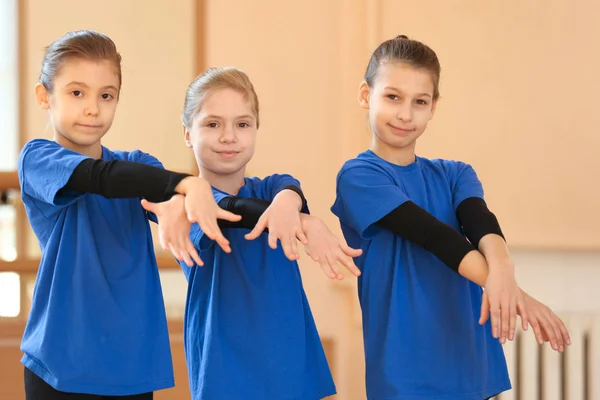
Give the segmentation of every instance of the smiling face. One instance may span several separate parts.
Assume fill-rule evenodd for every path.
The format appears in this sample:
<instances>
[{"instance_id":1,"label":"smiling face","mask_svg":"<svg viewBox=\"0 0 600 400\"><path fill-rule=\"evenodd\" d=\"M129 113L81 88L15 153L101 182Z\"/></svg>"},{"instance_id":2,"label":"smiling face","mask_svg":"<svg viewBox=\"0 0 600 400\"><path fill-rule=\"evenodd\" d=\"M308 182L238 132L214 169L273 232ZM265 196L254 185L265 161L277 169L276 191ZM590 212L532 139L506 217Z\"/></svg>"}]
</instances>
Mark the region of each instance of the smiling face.
<instances>
[{"instance_id":1,"label":"smiling face","mask_svg":"<svg viewBox=\"0 0 600 400\"><path fill-rule=\"evenodd\" d=\"M36 98L42 108L49 111L51 120L54 130L54 140L64 147L83 153L93 152L101 154L101 146L100 141L110 128L113 122L117 105L120 85L119 71L112 61L106 60L95 61L83 58L69 58L59 69L52 82L52 91L48 91L44 84L38 83L35 88Z\"/></svg>"},{"instance_id":2,"label":"smiling face","mask_svg":"<svg viewBox=\"0 0 600 400\"><path fill-rule=\"evenodd\" d=\"M377 76L370 87L364 80L359 87L359 101L362 107L368 110L370 127L373 133L373 150L380 155L389 155L399 152L414 152L416 141L424 132L435 111L436 102L434 98L434 82L429 71L400 62L385 62L378 67Z\"/></svg>"},{"instance_id":3,"label":"smiling face","mask_svg":"<svg viewBox=\"0 0 600 400\"><path fill-rule=\"evenodd\" d=\"M251 100L245 94L230 88L218 88L211 90L203 99L199 110L193 119L190 128L184 128L186 145L193 148L196 160L202 176L208 176L217 177L221 179L231 177L243 177L246 166L254 154L257 129L257 118L254 113Z\"/></svg>"}]
</instances>

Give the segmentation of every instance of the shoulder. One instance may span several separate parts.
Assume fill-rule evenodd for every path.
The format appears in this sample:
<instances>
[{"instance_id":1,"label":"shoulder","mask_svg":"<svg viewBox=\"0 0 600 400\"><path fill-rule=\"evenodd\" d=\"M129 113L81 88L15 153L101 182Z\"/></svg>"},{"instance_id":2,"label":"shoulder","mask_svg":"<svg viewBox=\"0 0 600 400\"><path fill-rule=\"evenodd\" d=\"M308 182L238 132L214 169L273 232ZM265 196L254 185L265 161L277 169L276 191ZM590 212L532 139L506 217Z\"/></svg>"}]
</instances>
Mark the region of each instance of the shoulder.
<instances>
[{"instance_id":1,"label":"shoulder","mask_svg":"<svg viewBox=\"0 0 600 400\"><path fill-rule=\"evenodd\" d=\"M63 149L59 144L53 141L44 139L33 139L25 144L20 153L19 158L21 160L25 158L29 153L36 152L36 153L40 152L44 152Z\"/></svg>"},{"instance_id":2,"label":"shoulder","mask_svg":"<svg viewBox=\"0 0 600 400\"><path fill-rule=\"evenodd\" d=\"M462 174L467 173L475 173L473 167L469 164L465 162L461 161L446 159L428 159L419 157L419 160L424 168L427 169L432 170L443 173L449 180L453 180L459 178Z\"/></svg>"},{"instance_id":3,"label":"shoulder","mask_svg":"<svg viewBox=\"0 0 600 400\"><path fill-rule=\"evenodd\" d=\"M392 181L394 173L392 168L389 164L373 154L374 153L368 151L360 154L355 158L349 160L344 163L337 176L337 183L338 183L350 180L365 179L375 179L383 177Z\"/></svg>"}]
</instances>

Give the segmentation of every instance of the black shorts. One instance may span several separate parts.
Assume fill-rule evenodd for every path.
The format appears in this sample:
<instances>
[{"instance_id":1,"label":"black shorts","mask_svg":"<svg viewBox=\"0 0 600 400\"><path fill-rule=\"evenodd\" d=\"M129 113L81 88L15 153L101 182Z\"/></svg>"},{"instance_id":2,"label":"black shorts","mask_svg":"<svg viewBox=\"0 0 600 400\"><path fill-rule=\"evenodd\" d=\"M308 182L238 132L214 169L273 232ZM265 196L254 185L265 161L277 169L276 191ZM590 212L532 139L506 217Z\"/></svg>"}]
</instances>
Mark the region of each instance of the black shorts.
<instances>
[{"instance_id":1,"label":"black shorts","mask_svg":"<svg viewBox=\"0 0 600 400\"><path fill-rule=\"evenodd\" d=\"M24 377L26 400L153 400L153 392L141 394L125 396L107 396L84 394L61 392L53 388L42 379L27 368L24 369Z\"/></svg>"}]
</instances>

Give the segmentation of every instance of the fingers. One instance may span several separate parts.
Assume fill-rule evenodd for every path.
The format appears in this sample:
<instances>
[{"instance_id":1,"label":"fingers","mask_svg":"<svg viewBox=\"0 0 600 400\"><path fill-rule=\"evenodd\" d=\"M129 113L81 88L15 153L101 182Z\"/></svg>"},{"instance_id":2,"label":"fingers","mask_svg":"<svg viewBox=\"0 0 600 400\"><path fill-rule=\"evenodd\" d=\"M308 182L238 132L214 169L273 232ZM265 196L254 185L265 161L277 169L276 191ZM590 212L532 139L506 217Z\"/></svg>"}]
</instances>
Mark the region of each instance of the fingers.
<instances>
[{"instance_id":1,"label":"fingers","mask_svg":"<svg viewBox=\"0 0 600 400\"><path fill-rule=\"evenodd\" d=\"M293 235L289 237L290 249L294 257L294 260L298 260L299 259L299 255L297 242L297 238L296 234L293 234Z\"/></svg>"},{"instance_id":2,"label":"fingers","mask_svg":"<svg viewBox=\"0 0 600 400\"><path fill-rule=\"evenodd\" d=\"M326 275L331 279L335 279L336 277L336 275L332 269L327 259L323 259L319 261L321 268Z\"/></svg>"},{"instance_id":3,"label":"fingers","mask_svg":"<svg viewBox=\"0 0 600 400\"><path fill-rule=\"evenodd\" d=\"M222 209L218 206L216 215L217 219L227 220L228 221L233 222L237 222L241 220L242 218L241 216Z\"/></svg>"},{"instance_id":4,"label":"fingers","mask_svg":"<svg viewBox=\"0 0 600 400\"><path fill-rule=\"evenodd\" d=\"M516 301L515 303L514 301L510 303L509 310L509 318L508 339L510 341L514 340L515 332L516 328L517 316Z\"/></svg>"},{"instance_id":5,"label":"fingers","mask_svg":"<svg viewBox=\"0 0 600 400\"><path fill-rule=\"evenodd\" d=\"M219 228L217 228L217 232L214 239L217 244L227 253L231 252L230 242L224 236Z\"/></svg>"},{"instance_id":6,"label":"fingers","mask_svg":"<svg viewBox=\"0 0 600 400\"><path fill-rule=\"evenodd\" d=\"M213 240L227 253L231 252L230 244L228 240L224 236L218 226L216 219L209 219L205 220L204 218L200 220L199 219L198 223L200 227L206 236Z\"/></svg>"},{"instance_id":7,"label":"fingers","mask_svg":"<svg viewBox=\"0 0 600 400\"><path fill-rule=\"evenodd\" d=\"M169 243L168 247L171 252L175 258L179 261L182 261L183 259L179 251L174 247L170 244Z\"/></svg>"},{"instance_id":8,"label":"fingers","mask_svg":"<svg viewBox=\"0 0 600 400\"><path fill-rule=\"evenodd\" d=\"M520 299L517 304L517 308L518 314L520 314L522 325L522 330L527 331L529 323L529 314L525 305L522 299Z\"/></svg>"},{"instance_id":9,"label":"fingers","mask_svg":"<svg viewBox=\"0 0 600 400\"><path fill-rule=\"evenodd\" d=\"M338 257L338 261L355 276L360 276L361 272L355 264L352 259L346 256L345 253L340 252L339 256Z\"/></svg>"},{"instance_id":10,"label":"fingers","mask_svg":"<svg viewBox=\"0 0 600 400\"><path fill-rule=\"evenodd\" d=\"M540 324L537 318L533 317L534 318L531 318L529 322L533 329L535 337L538 343L538 344L542 345L544 343L544 339L542 333Z\"/></svg>"},{"instance_id":11,"label":"fingers","mask_svg":"<svg viewBox=\"0 0 600 400\"><path fill-rule=\"evenodd\" d=\"M310 250L308 246L305 246L305 253L315 262L319 262L319 257L317 255L313 255L313 254Z\"/></svg>"},{"instance_id":12,"label":"fingers","mask_svg":"<svg viewBox=\"0 0 600 400\"><path fill-rule=\"evenodd\" d=\"M179 246L179 252L181 256L183 261L185 262L188 267L193 267L194 265L194 263L188 252L185 248L186 247Z\"/></svg>"},{"instance_id":13,"label":"fingers","mask_svg":"<svg viewBox=\"0 0 600 400\"><path fill-rule=\"evenodd\" d=\"M571 339L567 329L563 322L560 318L556 317L558 319L559 323L559 328L564 341L567 345L571 345Z\"/></svg>"},{"instance_id":14,"label":"fingers","mask_svg":"<svg viewBox=\"0 0 600 400\"><path fill-rule=\"evenodd\" d=\"M189 238L185 236L178 236L175 240L171 240L168 245L171 252L175 257L179 261L183 261L189 267L194 267L194 261L193 261L189 251L190 249L187 245L186 241L189 242ZM191 246L194 251L196 250Z\"/></svg>"},{"instance_id":15,"label":"fingers","mask_svg":"<svg viewBox=\"0 0 600 400\"><path fill-rule=\"evenodd\" d=\"M553 348L560 352L564 352L564 341L562 333L560 328L560 324L558 319L552 311L548 310L546 318L553 332L553 335L555 339L555 344L556 348Z\"/></svg>"},{"instance_id":16,"label":"fingers","mask_svg":"<svg viewBox=\"0 0 600 400\"><path fill-rule=\"evenodd\" d=\"M363 254L362 253L362 249L354 249L350 247L345 243L341 243L340 246L344 254L350 257L354 258L358 257Z\"/></svg>"},{"instance_id":17,"label":"fingers","mask_svg":"<svg viewBox=\"0 0 600 400\"><path fill-rule=\"evenodd\" d=\"M504 297L501 302L500 313L501 326L500 327L500 341L503 345L505 343L509 332L509 320L511 313L510 308L510 304L508 298Z\"/></svg>"},{"instance_id":18,"label":"fingers","mask_svg":"<svg viewBox=\"0 0 600 400\"><path fill-rule=\"evenodd\" d=\"M482 296L482 301L480 315L479 324L482 325L486 323L489 318L490 310L489 298L487 294L487 293L484 292Z\"/></svg>"},{"instance_id":19,"label":"fingers","mask_svg":"<svg viewBox=\"0 0 600 400\"><path fill-rule=\"evenodd\" d=\"M294 261L297 259L293 247L294 246L296 241L295 238L285 237L285 236L279 238L283 250L285 255L289 260ZM270 232L269 238L269 242L271 242L271 236L275 237L275 244L277 241L277 237L274 232L272 235Z\"/></svg>"},{"instance_id":20,"label":"fingers","mask_svg":"<svg viewBox=\"0 0 600 400\"><path fill-rule=\"evenodd\" d=\"M335 257L327 257L327 261L331 269L335 275L335 279L339 280L343 280L344 276L339 272L338 268L337 261Z\"/></svg>"},{"instance_id":21,"label":"fingers","mask_svg":"<svg viewBox=\"0 0 600 400\"><path fill-rule=\"evenodd\" d=\"M296 237L304 246L308 245L308 241L307 237L301 227L296 232Z\"/></svg>"},{"instance_id":22,"label":"fingers","mask_svg":"<svg viewBox=\"0 0 600 400\"><path fill-rule=\"evenodd\" d=\"M203 266L204 264L197 251L195 247L191 241L188 236L186 241L185 246L192 259L194 260L195 264L199 266Z\"/></svg>"},{"instance_id":23,"label":"fingers","mask_svg":"<svg viewBox=\"0 0 600 400\"><path fill-rule=\"evenodd\" d=\"M260 217L257 223L254 228L251 232L245 235L245 239L249 240L253 240L257 238L262 234L266 227L267 221L267 219L263 217Z\"/></svg>"},{"instance_id":24,"label":"fingers","mask_svg":"<svg viewBox=\"0 0 600 400\"><path fill-rule=\"evenodd\" d=\"M274 232L270 231L268 237L268 243L270 248L274 250L277 248L277 237Z\"/></svg>"},{"instance_id":25,"label":"fingers","mask_svg":"<svg viewBox=\"0 0 600 400\"><path fill-rule=\"evenodd\" d=\"M538 316L542 330L546 335L551 345L552 349L558 351L559 349L558 340L556 334L552 325L548 319L546 315L542 314Z\"/></svg>"},{"instance_id":26,"label":"fingers","mask_svg":"<svg viewBox=\"0 0 600 400\"><path fill-rule=\"evenodd\" d=\"M492 334L494 338L499 338L500 326L501 321L500 318L500 308L499 304L494 300L496 299L490 299L490 310L492 326Z\"/></svg>"},{"instance_id":27,"label":"fingers","mask_svg":"<svg viewBox=\"0 0 600 400\"><path fill-rule=\"evenodd\" d=\"M142 199L141 202L142 207L147 211L150 212L157 214L159 207L157 203L150 202L145 199Z\"/></svg>"}]
</instances>

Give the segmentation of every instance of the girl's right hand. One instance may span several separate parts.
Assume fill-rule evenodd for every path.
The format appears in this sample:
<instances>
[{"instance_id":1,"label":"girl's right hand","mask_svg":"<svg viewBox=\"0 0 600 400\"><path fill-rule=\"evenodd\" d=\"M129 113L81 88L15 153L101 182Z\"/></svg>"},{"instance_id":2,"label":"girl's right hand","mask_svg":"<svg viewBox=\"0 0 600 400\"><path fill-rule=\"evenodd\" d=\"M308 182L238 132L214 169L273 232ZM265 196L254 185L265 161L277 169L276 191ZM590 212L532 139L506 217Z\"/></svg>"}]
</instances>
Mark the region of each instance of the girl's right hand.
<instances>
[{"instance_id":1,"label":"girl's right hand","mask_svg":"<svg viewBox=\"0 0 600 400\"><path fill-rule=\"evenodd\" d=\"M188 219L192 223L197 222L206 236L213 240L227 253L231 252L229 242L222 233L218 225L217 219L221 219L233 222L241 221L241 216L232 213L222 209L215 202L210 184L204 179L197 177L187 177L180 182L175 190L185 195L185 209Z\"/></svg>"},{"instance_id":2,"label":"girl's right hand","mask_svg":"<svg viewBox=\"0 0 600 400\"><path fill-rule=\"evenodd\" d=\"M158 220L158 227L159 241L163 250L170 251L178 261L183 261L190 267L194 266L194 262L199 266L203 266L203 262L199 256L197 251L189 237L191 225L187 218L184 207L185 196L177 194L167 201L159 203L148 202L145 198L141 202L142 207L147 211L155 214Z\"/></svg>"},{"instance_id":3,"label":"girl's right hand","mask_svg":"<svg viewBox=\"0 0 600 400\"><path fill-rule=\"evenodd\" d=\"M550 342L552 349L563 353L565 344L570 346L571 342L568 331L565 326L563 321L548 307L521 290L521 291L528 314L528 321L532 328L537 341L540 345L546 342ZM482 300L482 315L489 313L489 299L485 291ZM520 316L520 311L518 308L517 312Z\"/></svg>"}]
</instances>

